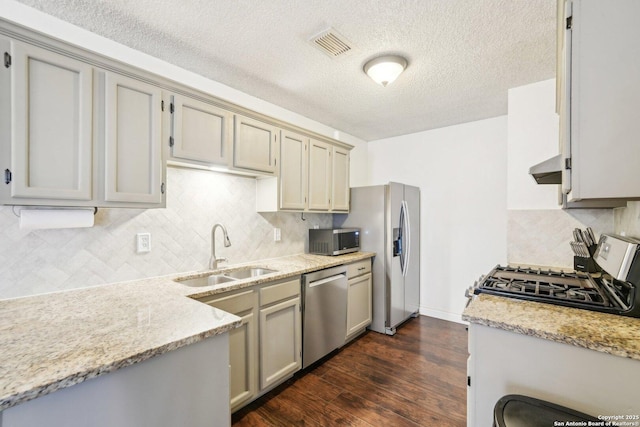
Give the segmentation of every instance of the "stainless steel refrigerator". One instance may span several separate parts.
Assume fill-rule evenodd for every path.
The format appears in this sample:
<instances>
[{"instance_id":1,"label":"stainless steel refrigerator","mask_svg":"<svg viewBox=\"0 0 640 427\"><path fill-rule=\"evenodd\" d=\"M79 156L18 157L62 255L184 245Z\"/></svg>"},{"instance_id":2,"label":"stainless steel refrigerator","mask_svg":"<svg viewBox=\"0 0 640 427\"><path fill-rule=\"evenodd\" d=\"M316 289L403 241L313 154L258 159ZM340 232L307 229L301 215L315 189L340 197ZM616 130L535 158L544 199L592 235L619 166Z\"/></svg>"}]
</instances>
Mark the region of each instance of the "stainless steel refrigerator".
<instances>
[{"instance_id":1,"label":"stainless steel refrigerator","mask_svg":"<svg viewBox=\"0 0 640 427\"><path fill-rule=\"evenodd\" d=\"M373 317L370 329L382 333L393 335L398 325L418 313L420 301L420 193L419 188L398 183L391 182L384 185L351 188L350 210L349 214L334 214L334 227L345 228L360 228L360 246L363 251L375 252L372 269L373 279Z\"/></svg>"}]
</instances>

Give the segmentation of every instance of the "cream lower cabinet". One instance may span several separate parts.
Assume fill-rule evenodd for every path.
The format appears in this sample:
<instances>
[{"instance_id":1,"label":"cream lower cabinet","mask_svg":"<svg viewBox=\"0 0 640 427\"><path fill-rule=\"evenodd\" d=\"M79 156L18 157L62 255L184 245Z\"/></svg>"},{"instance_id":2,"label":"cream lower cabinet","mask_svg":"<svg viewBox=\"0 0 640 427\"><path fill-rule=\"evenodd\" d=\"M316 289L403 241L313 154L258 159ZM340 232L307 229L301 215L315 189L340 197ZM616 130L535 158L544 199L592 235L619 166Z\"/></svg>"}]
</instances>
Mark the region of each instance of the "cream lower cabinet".
<instances>
[{"instance_id":1,"label":"cream lower cabinet","mask_svg":"<svg viewBox=\"0 0 640 427\"><path fill-rule=\"evenodd\" d=\"M302 334L301 311L301 292L300 277L281 283L265 286L260 289L260 390L268 390L302 368Z\"/></svg>"},{"instance_id":2,"label":"cream lower cabinet","mask_svg":"<svg viewBox=\"0 0 640 427\"><path fill-rule=\"evenodd\" d=\"M302 363L301 353L302 349L301 298L300 276L293 279L253 286L252 288L215 295L197 300L243 318L241 326L229 332L230 384L230 405L232 413L239 409L285 380L301 369Z\"/></svg>"},{"instance_id":3,"label":"cream lower cabinet","mask_svg":"<svg viewBox=\"0 0 640 427\"><path fill-rule=\"evenodd\" d=\"M221 296L217 295L213 298L205 298L200 301L225 311L236 315L242 318L241 326L229 332L230 396L230 406L232 412L243 406L257 396L258 388L258 337L257 333L258 325L258 293L256 289Z\"/></svg>"},{"instance_id":4,"label":"cream lower cabinet","mask_svg":"<svg viewBox=\"0 0 640 427\"><path fill-rule=\"evenodd\" d=\"M348 286L347 301L347 325L346 340L348 341L364 331L367 326L371 324L372 318L372 288L371 259L365 260L350 264L347 267Z\"/></svg>"}]
</instances>

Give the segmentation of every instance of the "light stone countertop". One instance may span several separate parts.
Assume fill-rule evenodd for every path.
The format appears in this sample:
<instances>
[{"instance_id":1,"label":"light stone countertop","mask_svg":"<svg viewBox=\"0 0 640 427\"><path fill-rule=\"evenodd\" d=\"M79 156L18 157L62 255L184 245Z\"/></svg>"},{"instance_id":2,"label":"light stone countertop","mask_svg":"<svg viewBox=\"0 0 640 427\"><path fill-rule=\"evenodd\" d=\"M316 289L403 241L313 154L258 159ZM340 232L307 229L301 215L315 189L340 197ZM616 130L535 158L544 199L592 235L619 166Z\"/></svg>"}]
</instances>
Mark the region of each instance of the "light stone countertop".
<instances>
[{"instance_id":1,"label":"light stone countertop","mask_svg":"<svg viewBox=\"0 0 640 427\"><path fill-rule=\"evenodd\" d=\"M469 322L576 346L594 350L622 357L640 360L640 319L621 316L587 310L484 294L479 294L464 311L462 319Z\"/></svg>"},{"instance_id":2,"label":"light stone countertop","mask_svg":"<svg viewBox=\"0 0 640 427\"><path fill-rule=\"evenodd\" d=\"M222 266L219 270L178 274L0 301L0 411L29 400L116 370L238 327L241 322L240 318L192 299L304 274L304 273L373 257L374 253L359 252L335 257L302 254L226 266ZM191 287L176 283L173 279L201 277L220 271L236 269L243 266L258 266L278 271L257 278L240 280L210 287Z\"/></svg>"}]
</instances>

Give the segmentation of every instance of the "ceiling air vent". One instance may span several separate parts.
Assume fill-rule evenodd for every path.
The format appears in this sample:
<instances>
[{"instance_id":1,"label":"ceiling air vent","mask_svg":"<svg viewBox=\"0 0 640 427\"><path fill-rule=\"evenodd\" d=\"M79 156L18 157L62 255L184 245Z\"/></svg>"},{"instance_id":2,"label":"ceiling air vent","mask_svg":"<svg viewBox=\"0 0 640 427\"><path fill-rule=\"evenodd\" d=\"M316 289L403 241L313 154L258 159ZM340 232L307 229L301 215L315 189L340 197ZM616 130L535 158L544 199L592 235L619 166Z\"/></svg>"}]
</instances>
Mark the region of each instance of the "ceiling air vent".
<instances>
[{"instance_id":1,"label":"ceiling air vent","mask_svg":"<svg viewBox=\"0 0 640 427\"><path fill-rule=\"evenodd\" d=\"M329 28L312 37L309 42L329 56L333 58L343 55L351 51L352 48L347 40L332 28Z\"/></svg>"}]
</instances>

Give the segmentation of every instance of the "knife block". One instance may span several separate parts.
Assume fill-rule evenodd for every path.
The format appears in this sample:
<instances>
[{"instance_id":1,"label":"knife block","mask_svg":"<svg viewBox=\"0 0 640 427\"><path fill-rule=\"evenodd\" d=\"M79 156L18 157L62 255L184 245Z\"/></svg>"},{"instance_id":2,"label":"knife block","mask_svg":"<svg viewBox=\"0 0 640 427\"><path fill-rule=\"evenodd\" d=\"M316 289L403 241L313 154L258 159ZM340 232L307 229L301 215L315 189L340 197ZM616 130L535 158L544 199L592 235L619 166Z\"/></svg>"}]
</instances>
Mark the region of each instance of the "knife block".
<instances>
[{"instance_id":1,"label":"knife block","mask_svg":"<svg viewBox=\"0 0 640 427\"><path fill-rule=\"evenodd\" d=\"M586 257L574 256L574 270L579 271L591 273L600 272L599 268L592 257Z\"/></svg>"},{"instance_id":2,"label":"knife block","mask_svg":"<svg viewBox=\"0 0 640 427\"><path fill-rule=\"evenodd\" d=\"M590 257L586 257L574 256L574 270L577 271L592 273L600 272L601 270L595 261L593 257L597 247L597 245L592 245L588 247Z\"/></svg>"}]
</instances>

